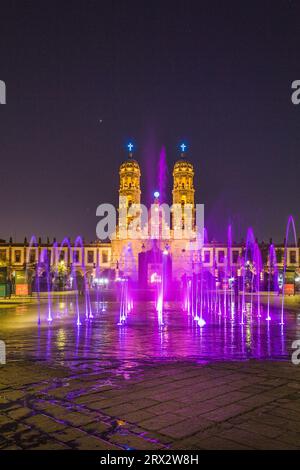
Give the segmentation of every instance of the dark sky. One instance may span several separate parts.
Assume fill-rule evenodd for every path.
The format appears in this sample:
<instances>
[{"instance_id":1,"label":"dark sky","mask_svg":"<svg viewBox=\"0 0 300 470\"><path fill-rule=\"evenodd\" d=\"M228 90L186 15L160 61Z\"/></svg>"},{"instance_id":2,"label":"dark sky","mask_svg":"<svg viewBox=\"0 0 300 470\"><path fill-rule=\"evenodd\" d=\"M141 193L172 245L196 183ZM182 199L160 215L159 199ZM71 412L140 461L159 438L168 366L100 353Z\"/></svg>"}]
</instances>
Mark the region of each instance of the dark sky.
<instances>
[{"instance_id":1,"label":"dark sky","mask_svg":"<svg viewBox=\"0 0 300 470\"><path fill-rule=\"evenodd\" d=\"M158 155L163 144L166 148L170 176L178 153L177 145L184 139L189 145L188 155L196 168L195 184L197 201L204 203L209 236L224 241L228 222L232 221L235 238L239 239L251 225L259 238L283 240L287 215L294 214L297 225L300 214L300 107L291 103L291 82L300 78L300 1L200 1L132 0L64 1L9 1L1 1L0 38L0 77L7 85L7 105L0 106L1 206L1 238L12 236L20 240L33 234L59 238L80 234L90 240L96 238L96 207L102 202L117 202L118 167L126 156L125 145L132 138L137 145L136 155L143 173L143 197L146 202L157 185Z\"/></svg>"}]
</instances>

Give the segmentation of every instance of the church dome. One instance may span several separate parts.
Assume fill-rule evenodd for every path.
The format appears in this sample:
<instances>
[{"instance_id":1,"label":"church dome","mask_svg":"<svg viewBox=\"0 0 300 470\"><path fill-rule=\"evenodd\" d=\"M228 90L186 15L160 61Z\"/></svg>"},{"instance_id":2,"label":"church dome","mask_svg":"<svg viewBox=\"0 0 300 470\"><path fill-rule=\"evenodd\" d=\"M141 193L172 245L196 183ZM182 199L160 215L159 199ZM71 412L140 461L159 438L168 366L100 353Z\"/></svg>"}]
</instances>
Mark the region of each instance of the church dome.
<instances>
[{"instance_id":1,"label":"church dome","mask_svg":"<svg viewBox=\"0 0 300 470\"><path fill-rule=\"evenodd\" d=\"M120 173L123 172L136 172L140 171L140 167L138 162L134 159L131 157L128 158L128 159L123 162L120 166Z\"/></svg>"},{"instance_id":2,"label":"church dome","mask_svg":"<svg viewBox=\"0 0 300 470\"><path fill-rule=\"evenodd\" d=\"M193 164L183 157L181 158L175 162L174 167L174 173L183 172L193 172L194 170Z\"/></svg>"}]
</instances>

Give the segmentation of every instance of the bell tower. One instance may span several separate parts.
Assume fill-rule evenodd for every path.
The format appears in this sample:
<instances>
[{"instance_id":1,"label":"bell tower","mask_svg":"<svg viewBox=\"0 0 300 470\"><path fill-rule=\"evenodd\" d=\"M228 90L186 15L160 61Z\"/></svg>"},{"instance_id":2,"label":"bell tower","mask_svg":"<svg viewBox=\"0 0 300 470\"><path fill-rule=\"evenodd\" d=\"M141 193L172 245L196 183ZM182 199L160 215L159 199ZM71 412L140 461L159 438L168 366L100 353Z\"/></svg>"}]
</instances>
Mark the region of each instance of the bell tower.
<instances>
[{"instance_id":1,"label":"bell tower","mask_svg":"<svg viewBox=\"0 0 300 470\"><path fill-rule=\"evenodd\" d=\"M120 182L119 185L119 216L122 211L128 211L132 204L140 204L141 195L140 184L141 171L138 163L133 157L133 144L129 143L127 147L129 151L128 155L128 159L121 164L119 171ZM127 216L127 228L131 218ZM126 227L120 227L121 229Z\"/></svg>"},{"instance_id":2,"label":"bell tower","mask_svg":"<svg viewBox=\"0 0 300 470\"><path fill-rule=\"evenodd\" d=\"M182 229L185 224L185 215L184 211L185 207L192 211L193 224L194 222L194 194L195 192L193 180L194 180L194 168L191 162L188 161L186 157L186 146L184 143L180 145L181 151L180 159L176 161L173 171L173 188L172 192L173 198L173 204L181 204L182 214Z\"/></svg>"}]
</instances>

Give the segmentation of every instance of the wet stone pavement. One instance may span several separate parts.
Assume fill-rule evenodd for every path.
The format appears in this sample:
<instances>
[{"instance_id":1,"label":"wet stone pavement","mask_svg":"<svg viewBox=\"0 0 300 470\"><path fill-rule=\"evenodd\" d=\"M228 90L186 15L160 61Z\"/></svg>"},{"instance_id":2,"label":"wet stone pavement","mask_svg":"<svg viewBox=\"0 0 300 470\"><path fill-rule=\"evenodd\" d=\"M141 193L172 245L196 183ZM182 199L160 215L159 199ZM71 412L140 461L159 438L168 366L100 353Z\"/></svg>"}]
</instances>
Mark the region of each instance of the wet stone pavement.
<instances>
[{"instance_id":1,"label":"wet stone pavement","mask_svg":"<svg viewBox=\"0 0 300 470\"><path fill-rule=\"evenodd\" d=\"M22 307L0 311L0 338L5 341L7 348L7 363L0 366L0 449L93 449L97 450L124 449L156 450L161 449L300 449L300 366L291 364L290 349L291 341L300 337L299 315L289 311L284 329L280 328L273 311L273 324L268 328L263 320L259 324L250 318L241 337L241 324L211 318L201 333L191 325L176 306L170 306L166 314L164 330L158 330L151 305L141 306L124 328L117 328L117 309L108 305L106 311L96 312L94 320L77 328L72 314L62 315L57 308L55 319L50 327L44 320L40 329L36 324L36 307Z\"/></svg>"},{"instance_id":2,"label":"wet stone pavement","mask_svg":"<svg viewBox=\"0 0 300 470\"><path fill-rule=\"evenodd\" d=\"M198 364L188 361L148 364L136 364L126 369L116 361L99 366L94 361L77 364L77 373L69 369L29 361L10 363L0 368L0 449L11 449L165 449L300 449L300 368L287 362L262 362L251 360L243 362L222 362L206 364Z\"/></svg>"}]
</instances>

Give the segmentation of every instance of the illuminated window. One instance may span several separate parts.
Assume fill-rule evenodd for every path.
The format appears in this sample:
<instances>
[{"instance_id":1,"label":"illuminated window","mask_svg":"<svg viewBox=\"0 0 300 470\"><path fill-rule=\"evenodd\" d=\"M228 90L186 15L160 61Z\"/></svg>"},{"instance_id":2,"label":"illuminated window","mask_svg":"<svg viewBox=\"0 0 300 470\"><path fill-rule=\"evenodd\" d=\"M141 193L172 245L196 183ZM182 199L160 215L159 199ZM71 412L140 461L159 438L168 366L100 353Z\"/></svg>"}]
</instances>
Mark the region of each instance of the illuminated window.
<instances>
[{"instance_id":1,"label":"illuminated window","mask_svg":"<svg viewBox=\"0 0 300 470\"><path fill-rule=\"evenodd\" d=\"M16 250L15 253L15 263L20 263L21 261L21 250Z\"/></svg>"},{"instance_id":2,"label":"illuminated window","mask_svg":"<svg viewBox=\"0 0 300 470\"><path fill-rule=\"evenodd\" d=\"M290 251L289 255L290 259L290 263L292 264L296 264L296 251L294 250L292 251Z\"/></svg>"},{"instance_id":3,"label":"illuminated window","mask_svg":"<svg viewBox=\"0 0 300 470\"><path fill-rule=\"evenodd\" d=\"M51 254L52 256L51 250L47 250L47 251L45 255L46 258L49 264L50 263L51 265Z\"/></svg>"},{"instance_id":4,"label":"illuminated window","mask_svg":"<svg viewBox=\"0 0 300 470\"><path fill-rule=\"evenodd\" d=\"M232 263L237 264L239 256L239 251L237 250L233 250L232 253Z\"/></svg>"},{"instance_id":5,"label":"illuminated window","mask_svg":"<svg viewBox=\"0 0 300 470\"><path fill-rule=\"evenodd\" d=\"M204 250L204 263L209 264L210 262L210 251L206 250L205 252Z\"/></svg>"},{"instance_id":6,"label":"illuminated window","mask_svg":"<svg viewBox=\"0 0 300 470\"><path fill-rule=\"evenodd\" d=\"M95 263L94 262L94 251L89 250L87 253L87 259L89 264Z\"/></svg>"},{"instance_id":7,"label":"illuminated window","mask_svg":"<svg viewBox=\"0 0 300 470\"><path fill-rule=\"evenodd\" d=\"M102 262L103 264L108 263L108 252L106 251L102 251Z\"/></svg>"},{"instance_id":8,"label":"illuminated window","mask_svg":"<svg viewBox=\"0 0 300 470\"><path fill-rule=\"evenodd\" d=\"M36 259L36 251L33 249L30 250L29 258L29 262L31 263L35 263Z\"/></svg>"},{"instance_id":9,"label":"illuminated window","mask_svg":"<svg viewBox=\"0 0 300 470\"><path fill-rule=\"evenodd\" d=\"M79 250L74 250L73 253L73 262L75 263L79 263Z\"/></svg>"},{"instance_id":10,"label":"illuminated window","mask_svg":"<svg viewBox=\"0 0 300 470\"><path fill-rule=\"evenodd\" d=\"M6 250L0 250L0 262L5 262L6 260Z\"/></svg>"},{"instance_id":11,"label":"illuminated window","mask_svg":"<svg viewBox=\"0 0 300 470\"><path fill-rule=\"evenodd\" d=\"M283 258L282 254L282 250L281 249L277 249L276 252L276 258L278 263L281 263Z\"/></svg>"},{"instance_id":12,"label":"illuminated window","mask_svg":"<svg viewBox=\"0 0 300 470\"><path fill-rule=\"evenodd\" d=\"M225 259L225 254L224 250L220 250L219 252L218 250L218 262L220 263L224 263Z\"/></svg>"}]
</instances>

